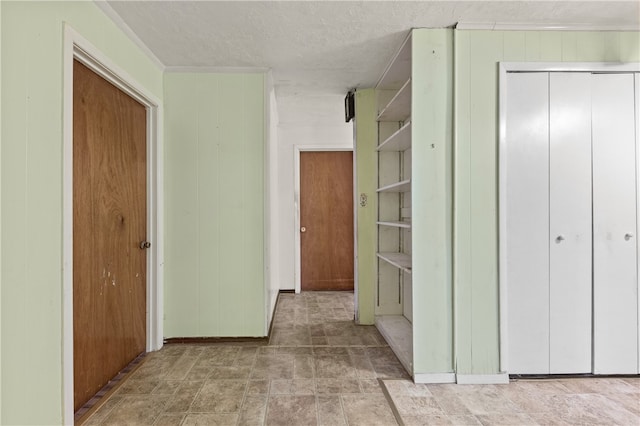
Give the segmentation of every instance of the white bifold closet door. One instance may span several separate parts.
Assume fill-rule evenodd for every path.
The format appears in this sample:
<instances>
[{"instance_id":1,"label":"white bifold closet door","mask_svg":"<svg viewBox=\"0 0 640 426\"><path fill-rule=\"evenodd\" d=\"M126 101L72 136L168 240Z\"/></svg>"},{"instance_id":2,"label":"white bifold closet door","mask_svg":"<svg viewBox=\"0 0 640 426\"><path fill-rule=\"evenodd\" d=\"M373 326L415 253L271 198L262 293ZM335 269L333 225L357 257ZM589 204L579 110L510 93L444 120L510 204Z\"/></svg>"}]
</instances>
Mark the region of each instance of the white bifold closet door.
<instances>
[{"instance_id":1,"label":"white bifold closet door","mask_svg":"<svg viewBox=\"0 0 640 426\"><path fill-rule=\"evenodd\" d=\"M636 198L636 147L634 101L634 74L593 74L591 78L593 165L593 236L594 246L593 259L594 321L593 372L597 374L626 374L638 372L638 302Z\"/></svg>"},{"instance_id":2,"label":"white bifold closet door","mask_svg":"<svg viewBox=\"0 0 640 426\"><path fill-rule=\"evenodd\" d=\"M509 372L513 374L638 373L638 278L636 170L636 121L640 122L634 103L634 74L548 73L507 73L507 115L505 156L507 176L503 176L506 193L506 237L500 250L506 250L507 310Z\"/></svg>"},{"instance_id":3,"label":"white bifold closet door","mask_svg":"<svg viewBox=\"0 0 640 426\"><path fill-rule=\"evenodd\" d=\"M507 204L506 227L506 256L507 302L507 313L509 372L513 374L549 374L549 232L549 120L548 73L508 73L507 78L507 116L506 137L507 143L505 155L506 167L506 200Z\"/></svg>"},{"instance_id":4,"label":"white bifold closet door","mask_svg":"<svg viewBox=\"0 0 640 426\"><path fill-rule=\"evenodd\" d=\"M591 372L592 320L592 282L591 263L592 259L591 180L591 114L590 73L549 73L549 222L549 259L550 264L549 283L549 374Z\"/></svg>"}]
</instances>

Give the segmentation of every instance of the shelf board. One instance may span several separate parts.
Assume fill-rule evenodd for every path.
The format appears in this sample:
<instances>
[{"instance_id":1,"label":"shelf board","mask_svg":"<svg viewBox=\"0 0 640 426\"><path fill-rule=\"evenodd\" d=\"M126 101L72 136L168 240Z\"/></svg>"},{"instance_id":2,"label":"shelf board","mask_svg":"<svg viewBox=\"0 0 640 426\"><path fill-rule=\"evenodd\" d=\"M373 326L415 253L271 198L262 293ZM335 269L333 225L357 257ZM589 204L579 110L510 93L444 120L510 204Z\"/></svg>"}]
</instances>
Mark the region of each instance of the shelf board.
<instances>
[{"instance_id":1,"label":"shelf board","mask_svg":"<svg viewBox=\"0 0 640 426\"><path fill-rule=\"evenodd\" d=\"M404 121L411 115L411 79L408 79L403 86L399 89L397 93L381 111L377 117L377 121Z\"/></svg>"},{"instance_id":2,"label":"shelf board","mask_svg":"<svg viewBox=\"0 0 640 426\"><path fill-rule=\"evenodd\" d=\"M400 48L389 64L376 84L376 89L391 89L396 90L402 86L402 85L411 74L411 66L412 44L411 39L412 33L410 30L408 35L403 42Z\"/></svg>"},{"instance_id":3,"label":"shelf board","mask_svg":"<svg viewBox=\"0 0 640 426\"><path fill-rule=\"evenodd\" d=\"M410 375L413 376L413 367L412 324L403 315L386 315L375 317L375 323L376 327L387 342L399 360Z\"/></svg>"},{"instance_id":4,"label":"shelf board","mask_svg":"<svg viewBox=\"0 0 640 426\"><path fill-rule=\"evenodd\" d=\"M409 192L411 189L411 179L405 180L381 187L376 192Z\"/></svg>"},{"instance_id":5,"label":"shelf board","mask_svg":"<svg viewBox=\"0 0 640 426\"><path fill-rule=\"evenodd\" d=\"M377 147L377 151L405 151L411 147L411 122L407 121L401 128L395 132Z\"/></svg>"},{"instance_id":6,"label":"shelf board","mask_svg":"<svg viewBox=\"0 0 640 426\"><path fill-rule=\"evenodd\" d=\"M387 252L381 252L377 253L378 258L379 258L400 269L410 274L411 273L412 263L411 256L407 254L403 253Z\"/></svg>"},{"instance_id":7,"label":"shelf board","mask_svg":"<svg viewBox=\"0 0 640 426\"><path fill-rule=\"evenodd\" d=\"M378 221L377 224L382 226L386 226L393 227L410 229L411 228L411 224L410 222L402 221Z\"/></svg>"}]
</instances>

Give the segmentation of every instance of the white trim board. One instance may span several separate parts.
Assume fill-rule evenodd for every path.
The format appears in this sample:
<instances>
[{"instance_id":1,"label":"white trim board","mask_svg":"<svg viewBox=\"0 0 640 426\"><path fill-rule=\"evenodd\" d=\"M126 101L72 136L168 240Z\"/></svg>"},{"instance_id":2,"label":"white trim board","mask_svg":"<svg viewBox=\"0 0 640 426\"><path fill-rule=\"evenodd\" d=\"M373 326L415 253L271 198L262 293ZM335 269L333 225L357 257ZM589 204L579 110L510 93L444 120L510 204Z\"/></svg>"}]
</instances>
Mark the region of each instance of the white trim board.
<instances>
[{"instance_id":1,"label":"white trim board","mask_svg":"<svg viewBox=\"0 0 640 426\"><path fill-rule=\"evenodd\" d=\"M354 152L354 148L337 145L294 145L294 227L294 274L295 294L301 293L301 262L300 231L300 208L299 204L300 196L300 152L314 151L318 152L322 151L329 152ZM354 294L357 293L356 281L354 276ZM357 260L354 253L354 265L356 265ZM354 244L358 244L354 235ZM356 205L354 200L354 211ZM354 308L357 310L357 303Z\"/></svg>"},{"instance_id":2,"label":"white trim board","mask_svg":"<svg viewBox=\"0 0 640 426\"><path fill-rule=\"evenodd\" d=\"M506 373L499 373L495 374L456 374L456 383L461 385L470 384L509 384L509 375Z\"/></svg>"},{"instance_id":3,"label":"white trim board","mask_svg":"<svg viewBox=\"0 0 640 426\"><path fill-rule=\"evenodd\" d=\"M413 379L416 384L439 384L456 383L456 374L452 372L453 373L415 373Z\"/></svg>"},{"instance_id":4,"label":"white trim board","mask_svg":"<svg viewBox=\"0 0 640 426\"><path fill-rule=\"evenodd\" d=\"M628 24L605 24L583 23L547 23L543 24L523 23L478 22L458 22L455 26L455 30L484 30L507 31L640 31L640 27Z\"/></svg>"},{"instance_id":5,"label":"white trim board","mask_svg":"<svg viewBox=\"0 0 640 426\"><path fill-rule=\"evenodd\" d=\"M584 72L607 73L640 73L640 62L624 63L590 62L565 63L543 62L538 63L520 62L499 62L499 91L498 95L499 105L498 150L498 196L499 208L498 212L499 230L498 258L499 270L499 343L500 371L509 373L508 354L507 295L508 290L506 281L507 271L506 253L507 249L506 238L506 182L504 178L507 172L506 155L506 149L507 73L512 72ZM640 181L636 184L640 187ZM636 76L636 81L640 80ZM636 178L640 179L640 175Z\"/></svg>"},{"instance_id":6,"label":"white trim board","mask_svg":"<svg viewBox=\"0 0 640 426\"><path fill-rule=\"evenodd\" d=\"M163 197L162 184L163 180L162 139L162 106L160 101L71 27L65 23L64 30L63 55L63 231L63 323L62 327L63 343L62 351L63 361L63 423L74 424L74 388L73 331L73 137L73 59L78 60L145 106L147 111L147 211L147 237L152 243L147 260L147 298L146 351L160 350L163 342L162 316L163 304L163 227Z\"/></svg>"},{"instance_id":7,"label":"white trim board","mask_svg":"<svg viewBox=\"0 0 640 426\"><path fill-rule=\"evenodd\" d=\"M271 69L268 67L235 67L213 66L168 66L163 69L168 73L234 73L257 74L265 74L269 73Z\"/></svg>"}]
</instances>

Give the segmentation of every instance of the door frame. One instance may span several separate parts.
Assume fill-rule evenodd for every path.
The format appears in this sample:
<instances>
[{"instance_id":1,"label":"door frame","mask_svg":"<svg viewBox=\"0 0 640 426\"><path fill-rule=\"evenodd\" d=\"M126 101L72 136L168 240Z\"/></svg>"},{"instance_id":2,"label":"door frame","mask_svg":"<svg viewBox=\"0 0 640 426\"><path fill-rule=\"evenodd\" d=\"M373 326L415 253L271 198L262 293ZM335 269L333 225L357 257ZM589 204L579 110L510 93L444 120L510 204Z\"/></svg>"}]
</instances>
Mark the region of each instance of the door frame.
<instances>
[{"instance_id":1,"label":"door frame","mask_svg":"<svg viewBox=\"0 0 640 426\"><path fill-rule=\"evenodd\" d=\"M508 356L507 298L508 287L506 278L507 274L506 254L507 250L506 199L507 188L506 175L506 157L507 80L507 73L514 72L562 72L635 73L635 86L636 93L640 93L638 89L640 68L640 62L623 63L597 62L576 62L572 63L552 62L500 62L498 71L499 77L499 85L498 100L499 106L498 149L498 262L499 300L499 364L500 372L509 373ZM640 171L640 149L636 149L636 169ZM636 147L640 147L640 132L636 131ZM637 188L640 188L640 173L636 173ZM640 115L636 110L636 120L640 124ZM640 193L636 200L640 209ZM640 307L640 290L638 296L638 303ZM639 342L640 340L640 316L639 318Z\"/></svg>"},{"instance_id":2,"label":"door frame","mask_svg":"<svg viewBox=\"0 0 640 426\"><path fill-rule=\"evenodd\" d=\"M337 145L294 145L294 274L295 294L301 293L301 258L300 221L300 156L302 152L354 152L354 148ZM355 156L354 154L352 167L353 173L353 187L354 207L353 211L354 229L354 294L357 294L357 268L355 268L357 257L357 226L355 190ZM357 303L353 303L356 314L358 309Z\"/></svg>"},{"instance_id":3,"label":"door frame","mask_svg":"<svg viewBox=\"0 0 640 426\"><path fill-rule=\"evenodd\" d=\"M162 321L163 301L163 274L161 265L163 264L163 198L162 183L163 179L162 142L162 105L160 100L153 95L143 86L65 22L64 27L63 56L63 195L63 243L62 266L63 289L62 308L63 314L62 325L63 345L62 349L63 385L63 420L65 424L73 424L74 414L73 304L73 60L77 60L146 107L147 131L146 149L147 153L147 239L153 243L148 251L146 285L146 352L161 349L163 342L163 325Z\"/></svg>"}]
</instances>

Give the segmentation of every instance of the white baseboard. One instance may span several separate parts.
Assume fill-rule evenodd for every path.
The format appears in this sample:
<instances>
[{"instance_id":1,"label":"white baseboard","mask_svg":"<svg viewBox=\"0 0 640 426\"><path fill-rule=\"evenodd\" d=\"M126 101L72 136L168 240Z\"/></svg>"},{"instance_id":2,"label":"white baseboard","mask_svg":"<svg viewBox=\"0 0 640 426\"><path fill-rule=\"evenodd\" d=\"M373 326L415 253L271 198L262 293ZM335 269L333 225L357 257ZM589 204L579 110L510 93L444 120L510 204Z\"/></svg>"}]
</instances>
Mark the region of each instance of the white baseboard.
<instances>
[{"instance_id":1,"label":"white baseboard","mask_svg":"<svg viewBox=\"0 0 640 426\"><path fill-rule=\"evenodd\" d=\"M498 373L496 374L456 374L456 383L459 384L509 384L509 375L506 373Z\"/></svg>"},{"instance_id":2,"label":"white baseboard","mask_svg":"<svg viewBox=\"0 0 640 426\"><path fill-rule=\"evenodd\" d=\"M417 383L427 384L450 383L456 383L456 377L455 373L415 373L414 376L414 382Z\"/></svg>"}]
</instances>

